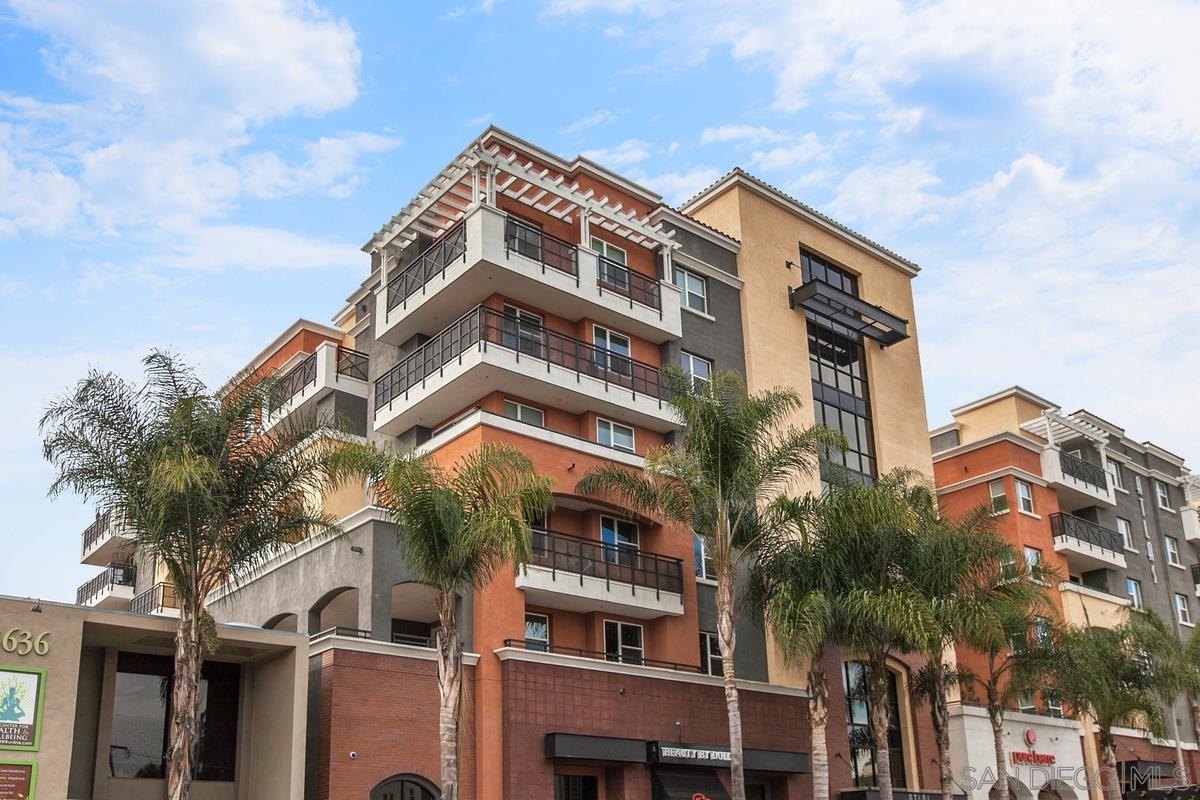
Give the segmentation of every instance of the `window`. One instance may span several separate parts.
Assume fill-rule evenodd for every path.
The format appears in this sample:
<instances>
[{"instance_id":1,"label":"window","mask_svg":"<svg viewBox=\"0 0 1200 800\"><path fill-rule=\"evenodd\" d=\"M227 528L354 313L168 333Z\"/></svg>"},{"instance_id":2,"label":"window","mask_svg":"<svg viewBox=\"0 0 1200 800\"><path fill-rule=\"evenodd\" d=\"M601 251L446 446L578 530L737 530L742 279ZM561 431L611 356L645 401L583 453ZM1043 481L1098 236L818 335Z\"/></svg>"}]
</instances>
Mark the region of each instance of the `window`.
<instances>
[{"instance_id":1,"label":"window","mask_svg":"<svg viewBox=\"0 0 1200 800\"><path fill-rule=\"evenodd\" d=\"M718 634L711 632L701 631L699 635L700 651L700 662L701 668L707 675L723 675L723 667L720 650Z\"/></svg>"},{"instance_id":2,"label":"window","mask_svg":"<svg viewBox=\"0 0 1200 800\"><path fill-rule=\"evenodd\" d=\"M1180 560L1178 540L1173 537L1164 537L1164 545L1168 563L1174 566L1181 567L1183 566Z\"/></svg>"},{"instance_id":3,"label":"window","mask_svg":"<svg viewBox=\"0 0 1200 800\"><path fill-rule=\"evenodd\" d=\"M1133 546L1131 527L1130 521L1119 517L1116 520L1117 531L1122 537L1124 548L1128 550L1134 549Z\"/></svg>"},{"instance_id":4,"label":"window","mask_svg":"<svg viewBox=\"0 0 1200 800\"><path fill-rule=\"evenodd\" d=\"M860 662L845 662L843 674L847 707L846 713L849 735L851 768L855 786L875 786L874 740L870 724L870 704L867 688L868 668ZM887 738L893 783L896 788L906 788L906 779L904 765L905 761L900 726L899 707L895 675L889 671L888 700L890 708Z\"/></svg>"},{"instance_id":5,"label":"window","mask_svg":"<svg viewBox=\"0 0 1200 800\"><path fill-rule=\"evenodd\" d=\"M1118 489L1123 489L1123 477L1121 468L1119 463L1110 459L1106 459L1105 464L1105 468L1108 473L1113 486Z\"/></svg>"},{"instance_id":6,"label":"window","mask_svg":"<svg viewBox=\"0 0 1200 800\"><path fill-rule=\"evenodd\" d=\"M613 372L627 376L632 375L631 345L628 337L599 326L593 326L593 333L594 344L597 351L596 356L597 364L601 367Z\"/></svg>"},{"instance_id":7,"label":"window","mask_svg":"<svg viewBox=\"0 0 1200 800\"><path fill-rule=\"evenodd\" d=\"M708 552L707 542L704 537L698 534L694 534L694 550L693 548L695 573L698 578L709 580L716 580L715 566Z\"/></svg>"},{"instance_id":8,"label":"window","mask_svg":"<svg viewBox=\"0 0 1200 800\"><path fill-rule=\"evenodd\" d=\"M683 306L702 313L707 313L707 282L705 278L685 269L674 267L673 283L681 289L681 302Z\"/></svg>"},{"instance_id":9,"label":"window","mask_svg":"<svg viewBox=\"0 0 1200 800\"><path fill-rule=\"evenodd\" d=\"M681 362L684 371L691 376L692 385L694 389L701 389L709 382L712 372L712 361L686 352L682 352Z\"/></svg>"},{"instance_id":10,"label":"window","mask_svg":"<svg viewBox=\"0 0 1200 800\"><path fill-rule=\"evenodd\" d=\"M1135 609L1139 609L1143 608L1143 602L1141 585L1140 581L1130 578L1126 578L1126 586L1127 594L1131 601L1131 606Z\"/></svg>"},{"instance_id":11,"label":"window","mask_svg":"<svg viewBox=\"0 0 1200 800\"><path fill-rule=\"evenodd\" d=\"M1050 619L1040 616L1034 618L1033 633L1034 643L1040 647L1046 647L1051 644L1052 636L1052 625Z\"/></svg>"},{"instance_id":12,"label":"window","mask_svg":"<svg viewBox=\"0 0 1200 800\"><path fill-rule=\"evenodd\" d=\"M1141 476L1135 474L1135 492L1139 497L1143 495L1143 484Z\"/></svg>"},{"instance_id":13,"label":"window","mask_svg":"<svg viewBox=\"0 0 1200 800\"><path fill-rule=\"evenodd\" d=\"M604 625L605 654L607 660L627 663L640 664L644 663L644 651L642 626L636 624L605 620Z\"/></svg>"},{"instance_id":14,"label":"window","mask_svg":"<svg viewBox=\"0 0 1200 800\"><path fill-rule=\"evenodd\" d=\"M550 643L550 620L547 615L535 613L525 613L525 649L546 652L548 652Z\"/></svg>"},{"instance_id":15,"label":"window","mask_svg":"<svg viewBox=\"0 0 1200 800\"><path fill-rule=\"evenodd\" d=\"M815 422L841 433L847 441L847 450L827 449L822 454L824 471L830 464L850 472L849 478L868 481L874 478L876 470L872 419L866 375L865 353L860 342L810 320L808 324L808 340L810 371L814 401Z\"/></svg>"},{"instance_id":16,"label":"window","mask_svg":"<svg viewBox=\"0 0 1200 800\"><path fill-rule=\"evenodd\" d=\"M1023 691L1018 694L1017 702L1019 710L1025 712L1032 712L1036 710L1036 706L1033 693L1031 692Z\"/></svg>"},{"instance_id":17,"label":"window","mask_svg":"<svg viewBox=\"0 0 1200 800\"><path fill-rule=\"evenodd\" d=\"M634 428L604 419L597 419L597 442L606 446L634 453Z\"/></svg>"},{"instance_id":18,"label":"window","mask_svg":"<svg viewBox=\"0 0 1200 800\"><path fill-rule=\"evenodd\" d=\"M509 216L509 222L506 226L506 247L536 261L542 261L543 237L540 224Z\"/></svg>"},{"instance_id":19,"label":"window","mask_svg":"<svg viewBox=\"0 0 1200 800\"><path fill-rule=\"evenodd\" d=\"M591 247L601 257L598 261L598 277L601 282L617 288L628 293L630 282L626 250L598 239L591 238Z\"/></svg>"},{"instance_id":20,"label":"window","mask_svg":"<svg viewBox=\"0 0 1200 800\"><path fill-rule=\"evenodd\" d=\"M1043 580L1042 557L1042 550L1035 548L1026 546L1024 549L1024 554L1028 575L1032 580L1039 581Z\"/></svg>"},{"instance_id":21,"label":"window","mask_svg":"<svg viewBox=\"0 0 1200 800\"><path fill-rule=\"evenodd\" d=\"M1006 548L1001 557L1001 568L1000 573L1001 582L1005 582L1015 580L1017 576L1014 554L1011 549Z\"/></svg>"},{"instance_id":22,"label":"window","mask_svg":"<svg viewBox=\"0 0 1200 800\"><path fill-rule=\"evenodd\" d=\"M555 775L555 789L554 800L598 800L598 781L596 776L580 775Z\"/></svg>"},{"instance_id":23,"label":"window","mask_svg":"<svg viewBox=\"0 0 1200 800\"><path fill-rule=\"evenodd\" d=\"M1018 508L1023 512L1033 514L1034 508L1031 485L1025 481L1017 480L1013 482L1015 483L1018 502Z\"/></svg>"},{"instance_id":24,"label":"window","mask_svg":"<svg viewBox=\"0 0 1200 800\"><path fill-rule=\"evenodd\" d=\"M604 546L604 557L607 562L629 566L636 566L639 540L638 524L625 520L621 520L608 516L601 516L601 539Z\"/></svg>"},{"instance_id":25,"label":"window","mask_svg":"<svg viewBox=\"0 0 1200 800\"><path fill-rule=\"evenodd\" d=\"M1009 507L1004 483L1003 479L989 481L988 486L990 498L990 506L993 513L1002 513L1008 511Z\"/></svg>"},{"instance_id":26,"label":"window","mask_svg":"<svg viewBox=\"0 0 1200 800\"><path fill-rule=\"evenodd\" d=\"M539 409L531 407L521 403L505 399L503 402L503 415L511 419L517 420L541 427L544 427L544 412Z\"/></svg>"},{"instance_id":27,"label":"window","mask_svg":"<svg viewBox=\"0 0 1200 800\"><path fill-rule=\"evenodd\" d=\"M1187 596L1182 594L1176 593L1174 597L1177 619L1179 623L1186 625L1192 625L1191 621L1190 608Z\"/></svg>"},{"instance_id":28,"label":"window","mask_svg":"<svg viewBox=\"0 0 1200 800\"><path fill-rule=\"evenodd\" d=\"M163 778L174 669L172 659L168 657L121 652L118 656L113 708L109 769L110 776L120 778ZM200 689L199 732L192 760L194 781L234 781L240 678L239 665L207 661L203 664Z\"/></svg>"},{"instance_id":29,"label":"window","mask_svg":"<svg viewBox=\"0 0 1200 800\"><path fill-rule=\"evenodd\" d=\"M504 316L501 344L505 347L540 358L543 356L543 340L544 334L541 317L510 305L505 305L503 310Z\"/></svg>"},{"instance_id":30,"label":"window","mask_svg":"<svg viewBox=\"0 0 1200 800\"><path fill-rule=\"evenodd\" d=\"M1052 691L1044 691L1042 696L1047 712L1054 716L1060 717L1063 716L1063 710L1061 697L1056 693Z\"/></svg>"},{"instance_id":31,"label":"window","mask_svg":"<svg viewBox=\"0 0 1200 800\"><path fill-rule=\"evenodd\" d=\"M1169 495L1169 491L1167 485L1161 481L1155 480L1154 483L1156 494L1157 503L1159 508L1169 510L1171 509Z\"/></svg>"},{"instance_id":32,"label":"window","mask_svg":"<svg viewBox=\"0 0 1200 800\"><path fill-rule=\"evenodd\" d=\"M436 800L437 796L434 792L423 780L411 775L391 778L377 786L370 794L370 800Z\"/></svg>"}]
</instances>

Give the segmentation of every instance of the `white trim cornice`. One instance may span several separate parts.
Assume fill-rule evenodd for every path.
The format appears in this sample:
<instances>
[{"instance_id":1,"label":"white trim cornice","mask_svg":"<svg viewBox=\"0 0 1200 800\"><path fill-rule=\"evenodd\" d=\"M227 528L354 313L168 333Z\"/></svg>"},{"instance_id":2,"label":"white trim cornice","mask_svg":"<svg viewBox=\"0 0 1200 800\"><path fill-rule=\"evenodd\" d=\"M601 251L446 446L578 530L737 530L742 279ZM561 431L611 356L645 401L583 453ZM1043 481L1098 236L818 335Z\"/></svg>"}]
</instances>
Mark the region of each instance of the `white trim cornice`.
<instances>
[{"instance_id":1,"label":"white trim cornice","mask_svg":"<svg viewBox=\"0 0 1200 800\"><path fill-rule=\"evenodd\" d=\"M1006 442L1022 447L1039 455L1044 448L1041 444L1030 439L1010 431L1003 431L982 439L959 445L933 454L932 459L935 463L1002 442ZM954 428L948 426L930 432L931 437Z\"/></svg>"},{"instance_id":2,"label":"white trim cornice","mask_svg":"<svg viewBox=\"0 0 1200 800\"><path fill-rule=\"evenodd\" d=\"M685 269L696 272L704 277L713 279L726 284L740 290L745 282L740 278L711 265L704 261L687 253L680 248L672 252L672 260ZM665 280L672 281L672 276L667 276Z\"/></svg>"},{"instance_id":3,"label":"white trim cornice","mask_svg":"<svg viewBox=\"0 0 1200 800\"><path fill-rule=\"evenodd\" d=\"M937 488L936 491L939 496L948 493L961 490L973 486L989 482L1001 477L1012 476L1036 485L1044 487L1049 485L1045 478L1015 467L1004 467L965 480Z\"/></svg>"}]
</instances>

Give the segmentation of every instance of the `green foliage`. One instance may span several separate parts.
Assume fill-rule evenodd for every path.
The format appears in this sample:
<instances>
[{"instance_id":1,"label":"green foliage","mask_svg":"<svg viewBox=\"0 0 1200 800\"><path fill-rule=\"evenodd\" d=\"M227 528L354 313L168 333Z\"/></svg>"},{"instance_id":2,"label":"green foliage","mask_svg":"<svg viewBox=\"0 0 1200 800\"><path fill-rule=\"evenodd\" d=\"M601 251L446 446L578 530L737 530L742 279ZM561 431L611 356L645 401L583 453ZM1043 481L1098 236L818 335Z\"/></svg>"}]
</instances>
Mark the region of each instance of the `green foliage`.
<instances>
[{"instance_id":1,"label":"green foliage","mask_svg":"<svg viewBox=\"0 0 1200 800\"><path fill-rule=\"evenodd\" d=\"M513 445L486 442L445 470L431 456L412 453L390 453L365 444L343 448L334 461L342 481L353 475L364 475L374 488L377 504L386 509L397 525L399 540L406 560L420 580L446 593L457 593L486 584L496 569L505 564L522 565L529 559L532 531L528 521L552 506L552 479L535 473L532 462Z\"/></svg>"},{"instance_id":2,"label":"green foliage","mask_svg":"<svg viewBox=\"0 0 1200 800\"><path fill-rule=\"evenodd\" d=\"M234 580L288 544L314 532L335 529L334 522L318 508L321 490L331 476L328 460L339 444L340 429L335 420L296 413L263 432L260 423L262 411L278 398L279 388L271 381L244 374L235 378L228 393L209 393L192 368L170 353L154 351L144 359L145 381L137 386L112 373L93 370L71 390L51 403L41 421L44 454L56 470L50 496L71 491L98 502L131 527L139 552L162 562L183 605L197 615L205 595L226 581Z\"/></svg>"}]
</instances>

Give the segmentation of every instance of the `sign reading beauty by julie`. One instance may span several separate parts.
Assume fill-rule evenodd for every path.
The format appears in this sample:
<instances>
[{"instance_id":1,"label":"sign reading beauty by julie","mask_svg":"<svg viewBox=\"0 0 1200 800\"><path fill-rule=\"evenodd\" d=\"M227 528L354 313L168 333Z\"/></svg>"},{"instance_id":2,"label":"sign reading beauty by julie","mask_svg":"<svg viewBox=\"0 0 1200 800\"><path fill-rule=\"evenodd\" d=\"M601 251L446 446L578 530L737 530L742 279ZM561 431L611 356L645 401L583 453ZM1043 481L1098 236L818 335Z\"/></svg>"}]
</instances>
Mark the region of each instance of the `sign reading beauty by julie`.
<instances>
[{"instance_id":1,"label":"sign reading beauty by julie","mask_svg":"<svg viewBox=\"0 0 1200 800\"><path fill-rule=\"evenodd\" d=\"M45 671L20 667L0 666L0 749L19 750L36 750L39 742L41 717L45 686Z\"/></svg>"}]
</instances>

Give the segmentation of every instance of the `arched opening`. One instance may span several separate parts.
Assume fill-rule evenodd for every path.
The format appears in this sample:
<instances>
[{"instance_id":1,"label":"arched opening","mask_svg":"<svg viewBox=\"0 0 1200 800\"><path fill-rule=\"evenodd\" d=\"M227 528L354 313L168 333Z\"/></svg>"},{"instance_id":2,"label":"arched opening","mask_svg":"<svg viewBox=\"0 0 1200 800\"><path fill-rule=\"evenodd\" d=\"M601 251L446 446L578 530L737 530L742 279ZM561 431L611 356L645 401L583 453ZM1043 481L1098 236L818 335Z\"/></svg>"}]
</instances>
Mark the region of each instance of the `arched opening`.
<instances>
[{"instance_id":1,"label":"arched opening","mask_svg":"<svg viewBox=\"0 0 1200 800\"><path fill-rule=\"evenodd\" d=\"M437 623L436 590L432 587L418 582L404 582L393 585L391 592L391 639L392 643L426 647L432 646L432 635Z\"/></svg>"},{"instance_id":2,"label":"arched opening","mask_svg":"<svg viewBox=\"0 0 1200 800\"><path fill-rule=\"evenodd\" d=\"M348 632L355 632L359 630L358 618L359 592L357 588L349 587L340 587L327 593L309 609L310 633L315 633L336 628L343 629Z\"/></svg>"},{"instance_id":3,"label":"arched opening","mask_svg":"<svg viewBox=\"0 0 1200 800\"><path fill-rule=\"evenodd\" d=\"M1066 781L1059 779L1052 779L1043 786L1038 793L1038 800L1077 800L1078 796L1073 787Z\"/></svg>"},{"instance_id":4,"label":"arched opening","mask_svg":"<svg viewBox=\"0 0 1200 800\"><path fill-rule=\"evenodd\" d=\"M371 791L370 800L438 800L440 795L433 785L416 775L407 774L394 776L382 782Z\"/></svg>"},{"instance_id":5,"label":"arched opening","mask_svg":"<svg viewBox=\"0 0 1200 800\"><path fill-rule=\"evenodd\" d=\"M849 660L843 664L843 677L846 701L846 717L848 727L851 771L855 786L877 786L873 733L871 727L867 664ZM888 683L889 723L887 734L887 745L892 783L896 789L907 787L906 755L903 729L904 725L899 695L899 682L895 670L888 668Z\"/></svg>"},{"instance_id":6,"label":"arched opening","mask_svg":"<svg viewBox=\"0 0 1200 800\"><path fill-rule=\"evenodd\" d=\"M1033 800L1034 796L1031 790L1024 783L1017 779L1009 776L1007 780L1009 797L1013 800ZM989 792L989 800L995 800L999 795L998 788L994 785Z\"/></svg>"},{"instance_id":7,"label":"arched opening","mask_svg":"<svg viewBox=\"0 0 1200 800\"><path fill-rule=\"evenodd\" d=\"M292 613L283 613L273 616L261 626L265 629L295 632L298 630L298 618L296 614Z\"/></svg>"}]
</instances>

